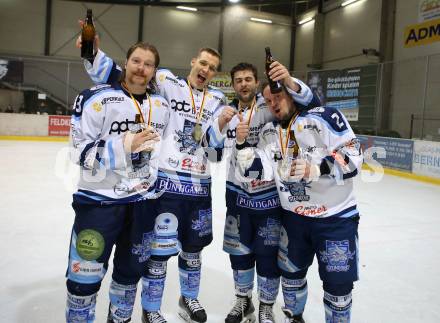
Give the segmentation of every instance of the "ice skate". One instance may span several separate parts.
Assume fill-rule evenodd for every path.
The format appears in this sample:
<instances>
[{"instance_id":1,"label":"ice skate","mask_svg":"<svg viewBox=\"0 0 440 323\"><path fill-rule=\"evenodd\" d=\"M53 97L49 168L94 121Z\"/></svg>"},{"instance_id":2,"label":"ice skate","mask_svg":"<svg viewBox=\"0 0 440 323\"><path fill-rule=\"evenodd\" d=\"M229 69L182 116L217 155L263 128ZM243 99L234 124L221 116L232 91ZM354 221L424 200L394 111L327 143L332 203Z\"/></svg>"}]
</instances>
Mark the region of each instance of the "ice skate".
<instances>
[{"instance_id":1,"label":"ice skate","mask_svg":"<svg viewBox=\"0 0 440 323\"><path fill-rule=\"evenodd\" d=\"M251 297L236 295L236 301L232 309L225 319L225 323L251 323L255 322L256 318L254 314L255 309L253 305Z\"/></svg>"},{"instance_id":2,"label":"ice skate","mask_svg":"<svg viewBox=\"0 0 440 323\"><path fill-rule=\"evenodd\" d=\"M293 314L290 310L283 308L282 310L286 317L284 322L287 323L305 323L304 319L302 318L302 314L294 315Z\"/></svg>"},{"instance_id":3,"label":"ice skate","mask_svg":"<svg viewBox=\"0 0 440 323\"><path fill-rule=\"evenodd\" d=\"M207 316L205 311L197 299L193 299L185 297L186 296L181 296L179 300L179 315L185 322L192 323L203 323L207 321Z\"/></svg>"},{"instance_id":4,"label":"ice skate","mask_svg":"<svg viewBox=\"0 0 440 323\"><path fill-rule=\"evenodd\" d=\"M150 312L143 310L142 319L142 323L167 323L167 322L164 317L163 317L159 311Z\"/></svg>"},{"instance_id":5,"label":"ice skate","mask_svg":"<svg viewBox=\"0 0 440 323\"><path fill-rule=\"evenodd\" d=\"M273 304L268 304L261 302L260 301L259 310L259 316L258 314L259 319L259 323L275 323L275 320L273 311L272 306L273 308Z\"/></svg>"}]
</instances>

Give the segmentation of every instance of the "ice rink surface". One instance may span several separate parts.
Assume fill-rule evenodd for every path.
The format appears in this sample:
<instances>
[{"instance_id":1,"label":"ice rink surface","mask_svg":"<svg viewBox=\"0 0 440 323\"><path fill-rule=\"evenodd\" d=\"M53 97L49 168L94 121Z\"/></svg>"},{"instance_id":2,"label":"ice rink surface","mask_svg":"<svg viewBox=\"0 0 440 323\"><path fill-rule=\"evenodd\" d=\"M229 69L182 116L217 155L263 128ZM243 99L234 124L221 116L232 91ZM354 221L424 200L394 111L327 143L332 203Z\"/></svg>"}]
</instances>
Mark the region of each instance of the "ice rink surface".
<instances>
[{"instance_id":1,"label":"ice rink surface","mask_svg":"<svg viewBox=\"0 0 440 323\"><path fill-rule=\"evenodd\" d=\"M2 184L0 190L0 278L0 322L17 323L37 322L52 323L63 323L66 292L64 275L67 265L68 246L74 214L71 205L71 194L60 176L66 169L63 159L63 149L67 143L41 142L0 141L0 176ZM359 176L355 184L361 217L359 233L360 237L360 281L356 283L353 295L352 323L440 323L440 186L428 184L386 175L379 182L367 183L367 173L363 172L363 179ZM234 296L232 273L227 255L221 250L225 210L224 194L225 172L224 165L220 164L213 169L213 212L214 242L204 250L200 300L207 310L208 322L217 323L224 322L224 318L233 304ZM307 323L324 323L321 283L314 265L308 272L309 296L304 316ZM170 323L180 322L176 315L179 292L176 257L168 265L168 274L162 311ZM108 289L111 266L102 284L97 307L97 323L105 322L108 303ZM277 322L284 322L281 312L282 298L281 291L275 306ZM140 322L139 288L133 322Z\"/></svg>"}]
</instances>

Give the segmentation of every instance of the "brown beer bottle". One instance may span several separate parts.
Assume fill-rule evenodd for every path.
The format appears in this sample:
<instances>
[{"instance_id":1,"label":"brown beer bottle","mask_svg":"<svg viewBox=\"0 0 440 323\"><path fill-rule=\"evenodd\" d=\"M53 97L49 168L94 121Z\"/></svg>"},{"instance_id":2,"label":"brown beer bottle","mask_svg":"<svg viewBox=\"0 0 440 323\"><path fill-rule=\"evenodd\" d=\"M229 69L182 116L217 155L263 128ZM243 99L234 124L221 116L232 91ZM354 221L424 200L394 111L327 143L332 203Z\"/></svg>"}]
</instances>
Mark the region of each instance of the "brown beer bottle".
<instances>
[{"instance_id":1,"label":"brown beer bottle","mask_svg":"<svg viewBox=\"0 0 440 323\"><path fill-rule=\"evenodd\" d=\"M282 91L282 86L280 82L278 81L274 81L269 77L270 65L275 61L272 56L269 47L267 47L265 48L266 56L266 66L265 64L266 69L266 73L270 88L271 93L276 94L274 93L278 93Z\"/></svg>"},{"instance_id":2,"label":"brown beer bottle","mask_svg":"<svg viewBox=\"0 0 440 323\"><path fill-rule=\"evenodd\" d=\"M81 57L85 59L93 59L94 57L94 48L95 32L95 28L93 22L92 11L91 9L87 9L87 14L84 25L83 26L81 36L82 43L81 44Z\"/></svg>"}]
</instances>

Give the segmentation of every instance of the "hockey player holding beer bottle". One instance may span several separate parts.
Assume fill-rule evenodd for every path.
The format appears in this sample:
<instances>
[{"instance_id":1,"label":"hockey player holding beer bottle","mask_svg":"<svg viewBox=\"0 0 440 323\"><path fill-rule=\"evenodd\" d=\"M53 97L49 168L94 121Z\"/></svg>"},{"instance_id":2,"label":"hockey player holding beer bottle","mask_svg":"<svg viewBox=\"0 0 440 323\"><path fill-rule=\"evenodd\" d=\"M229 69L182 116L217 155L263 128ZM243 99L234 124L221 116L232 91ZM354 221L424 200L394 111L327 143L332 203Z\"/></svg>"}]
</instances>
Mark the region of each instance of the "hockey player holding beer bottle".
<instances>
[{"instance_id":1,"label":"hockey player holding beer bottle","mask_svg":"<svg viewBox=\"0 0 440 323\"><path fill-rule=\"evenodd\" d=\"M155 47L146 43L137 43L128 50L126 63L120 80L110 85L101 85L81 92L75 100L72 117L71 142L73 147L72 158L80 167L81 172L77 191L73 196L73 207L75 215L71 238L67 276L67 296L66 319L67 323L86 322L94 322L96 297L107 268L112 248L116 246L113 262L114 266L110 288L110 303L107 322L129 322L134 305L138 281L145 273L146 264L151 254L151 244L154 234L153 230L156 216L154 200L149 199L155 191L155 183L158 173L159 138L163 133L169 118L169 109L167 101L159 95L149 94L147 90L159 64L159 55Z\"/></svg>"},{"instance_id":2,"label":"hockey player holding beer bottle","mask_svg":"<svg viewBox=\"0 0 440 323\"><path fill-rule=\"evenodd\" d=\"M271 112L277 121L269 123L260 131L260 140L257 148L243 147L237 146L236 158L241 175L248 179L275 180L283 209L282 223L278 261L281 272L281 283L285 305L283 309L286 316L286 322L295 323L305 322L302 317L307 297L307 288L306 273L316 254L319 267L319 274L323 282L325 317L326 323L349 322L352 302L351 295L353 284L358 278L358 235L357 231L359 215L353 193L353 179L357 174L362 162L362 156L359 143L346 119L336 108L321 107L300 111L291 96L284 88L278 93L271 93L270 87L267 83L262 89L263 96ZM247 137L248 127L243 121L237 127L237 142L243 141Z\"/></svg>"}]
</instances>

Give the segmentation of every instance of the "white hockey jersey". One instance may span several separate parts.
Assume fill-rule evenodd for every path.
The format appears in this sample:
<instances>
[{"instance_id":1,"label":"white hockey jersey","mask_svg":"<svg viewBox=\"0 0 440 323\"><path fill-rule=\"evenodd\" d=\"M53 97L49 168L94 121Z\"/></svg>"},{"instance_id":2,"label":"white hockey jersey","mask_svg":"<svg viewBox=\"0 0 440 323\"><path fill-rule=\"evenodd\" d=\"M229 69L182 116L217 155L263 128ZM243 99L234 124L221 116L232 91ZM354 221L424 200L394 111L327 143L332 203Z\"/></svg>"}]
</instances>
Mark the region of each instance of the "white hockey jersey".
<instances>
[{"instance_id":1,"label":"white hockey jersey","mask_svg":"<svg viewBox=\"0 0 440 323\"><path fill-rule=\"evenodd\" d=\"M226 103L225 97L222 92L212 87L208 86L204 92L190 87L186 79L178 77L168 70L164 69L159 69L156 74L156 81L159 93L166 99L170 107L170 119L163 135L163 148L160 155L157 189L167 195L178 196L189 199L210 198L211 180L206 150L207 147L221 147L223 137L218 128L218 123L214 121ZM93 63L85 61L85 67L91 78L96 83L105 83L117 79L121 71L119 67L103 52L99 50ZM205 136L200 140L193 134L197 123L201 125L201 131ZM211 151L209 155L214 155L215 160L216 154ZM195 100L193 105L192 96Z\"/></svg>"},{"instance_id":2,"label":"white hockey jersey","mask_svg":"<svg viewBox=\"0 0 440 323\"><path fill-rule=\"evenodd\" d=\"M159 155L161 143L156 143L153 151L133 154L124 152L123 142L124 132L131 130L136 130L135 117L139 112L130 95L122 89L119 83L111 85L100 85L90 89L82 91L75 100L71 121L71 159L80 166L81 173L76 197L93 203L122 203L139 200L150 197L149 192L154 191L158 171ZM162 137L167 124L170 112L167 101L159 95L150 95L145 98L140 106L145 123L150 123Z\"/></svg>"},{"instance_id":3,"label":"white hockey jersey","mask_svg":"<svg viewBox=\"0 0 440 323\"><path fill-rule=\"evenodd\" d=\"M359 214L353 192L353 177L357 175L363 159L359 143L346 119L337 109L326 107L319 107L306 111L302 111L290 127L291 135L287 144L287 148L299 147L299 156L320 167L322 175L316 180L312 181L303 179L299 182L289 182L281 179L278 171L284 161L290 162L295 158L291 156L283 156L280 139L281 126L276 122L270 122L262 129L258 146L254 151L256 156L252 165L246 172L264 181L275 180L282 206L285 210L299 215L318 218L331 216L340 217L351 217Z\"/></svg>"},{"instance_id":4,"label":"white hockey jersey","mask_svg":"<svg viewBox=\"0 0 440 323\"><path fill-rule=\"evenodd\" d=\"M267 211L271 209L275 209L280 206L279 199L274 180L267 181L255 179L249 182L245 182L237 175L236 162L236 158L229 158L231 150L235 150L236 143L235 138L236 128L239 122L238 116L236 114L228 124L227 128L222 131L226 135L225 146L228 150L225 154L228 158L227 180L226 187L227 206L232 208L236 206L254 211ZM254 108L250 107L246 107L242 113L243 120L249 120L250 131L246 143L252 146L257 146L261 129L270 121L274 119L266 104L262 95L258 92L256 99ZM308 86L298 79L293 78L294 82L300 85L301 89L299 93L287 89L300 110L312 105L316 106L318 102ZM234 101L231 105L238 109L237 101Z\"/></svg>"}]
</instances>

